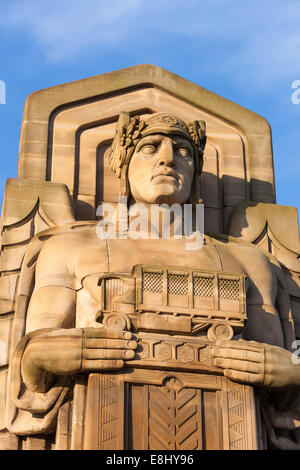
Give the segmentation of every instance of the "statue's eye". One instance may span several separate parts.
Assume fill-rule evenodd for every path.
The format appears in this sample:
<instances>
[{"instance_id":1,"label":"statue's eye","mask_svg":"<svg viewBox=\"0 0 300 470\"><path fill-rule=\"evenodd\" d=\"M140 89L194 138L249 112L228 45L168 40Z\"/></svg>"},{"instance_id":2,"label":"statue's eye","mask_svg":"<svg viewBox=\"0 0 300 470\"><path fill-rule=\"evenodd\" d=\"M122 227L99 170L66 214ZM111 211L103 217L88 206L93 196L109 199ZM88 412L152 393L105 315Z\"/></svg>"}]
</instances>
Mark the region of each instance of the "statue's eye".
<instances>
[{"instance_id":1,"label":"statue's eye","mask_svg":"<svg viewBox=\"0 0 300 470\"><path fill-rule=\"evenodd\" d=\"M141 150L142 150L143 153L147 154L151 155L149 154L154 154L156 152L156 148L152 145L144 145Z\"/></svg>"},{"instance_id":2,"label":"statue's eye","mask_svg":"<svg viewBox=\"0 0 300 470\"><path fill-rule=\"evenodd\" d=\"M193 155L191 155L191 151L188 148L184 147L181 147L177 149L177 154L182 157L185 158L189 158Z\"/></svg>"}]
</instances>

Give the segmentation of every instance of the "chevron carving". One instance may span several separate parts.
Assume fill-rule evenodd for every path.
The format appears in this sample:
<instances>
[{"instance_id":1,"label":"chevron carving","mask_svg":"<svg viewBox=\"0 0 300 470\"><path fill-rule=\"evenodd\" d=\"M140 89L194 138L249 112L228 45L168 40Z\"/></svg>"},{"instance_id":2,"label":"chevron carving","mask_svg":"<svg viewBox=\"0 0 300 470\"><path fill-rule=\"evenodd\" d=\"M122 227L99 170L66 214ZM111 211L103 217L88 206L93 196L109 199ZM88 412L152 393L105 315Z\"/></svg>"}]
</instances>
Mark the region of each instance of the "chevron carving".
<instances>
[{"instance_id":1,"label":"chevron carving","mask_svg":"<svg viewBox=\"0 0 300 470\"><path fill-rule=\"evenodd\" d=\"M177 378L169 378L162 387L153 386L149 386L149 450L194 450L202 448L201 420L199 423L200 409L200 391L184 388L181 383Z\"/></svg>"}]
</instances>

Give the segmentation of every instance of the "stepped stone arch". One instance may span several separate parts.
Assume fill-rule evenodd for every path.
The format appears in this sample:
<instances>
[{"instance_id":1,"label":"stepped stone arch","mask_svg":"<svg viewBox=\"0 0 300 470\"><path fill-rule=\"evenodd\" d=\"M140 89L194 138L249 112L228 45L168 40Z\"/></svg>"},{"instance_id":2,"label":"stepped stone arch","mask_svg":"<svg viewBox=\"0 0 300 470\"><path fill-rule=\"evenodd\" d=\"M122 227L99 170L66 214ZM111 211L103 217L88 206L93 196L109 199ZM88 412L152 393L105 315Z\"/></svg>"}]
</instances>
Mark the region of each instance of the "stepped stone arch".
<instances>
[{"instance_id":1,"label":"stepped stone arch","mask_svg":"<svg viewBox=\"0 0 300 470\"><path fill-rule=\"evenodd\" d=\"M203 174L201 178L201 191L206 209L206 231L225 232L233 206L245 199L256 202L275 203L275 198L271 135L270 126L264 118L203 88L159 67L145 64L53 87L35 92L28 97L25 106L21 132L18 177L66 184L73 198L75 216L78 220L94 219L97 205L103 201L117 202L120 183L107 166L107 149L112 139L118 115L122 110L145 116L155 112L168 111L186 120L202 119L206 121L208 139L205 152Z\"/></svg>"}]
</instances>

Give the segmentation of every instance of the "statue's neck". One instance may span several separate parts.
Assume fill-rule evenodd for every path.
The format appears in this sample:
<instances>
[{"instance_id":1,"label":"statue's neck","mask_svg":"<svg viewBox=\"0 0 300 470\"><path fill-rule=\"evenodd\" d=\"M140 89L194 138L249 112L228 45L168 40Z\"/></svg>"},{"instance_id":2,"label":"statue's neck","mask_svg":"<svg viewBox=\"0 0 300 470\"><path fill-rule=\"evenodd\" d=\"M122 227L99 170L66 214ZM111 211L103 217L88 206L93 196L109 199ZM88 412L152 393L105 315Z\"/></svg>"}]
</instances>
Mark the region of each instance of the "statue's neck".
<instances>
[{"instance_id":1,"label":"statue's neck","mask_svg":"<svg viewBox=\"0 0 300 470\"><path fill-rule=\"evenodd\" d=\"M178 204L171 206L171 208L167 205L150 204L140 203L135 203L129 207L128 228L129 232L133 233L134 232L147 234L149 238L173 238L183 233L183 208Z\"/></svg>"}]
</instances>

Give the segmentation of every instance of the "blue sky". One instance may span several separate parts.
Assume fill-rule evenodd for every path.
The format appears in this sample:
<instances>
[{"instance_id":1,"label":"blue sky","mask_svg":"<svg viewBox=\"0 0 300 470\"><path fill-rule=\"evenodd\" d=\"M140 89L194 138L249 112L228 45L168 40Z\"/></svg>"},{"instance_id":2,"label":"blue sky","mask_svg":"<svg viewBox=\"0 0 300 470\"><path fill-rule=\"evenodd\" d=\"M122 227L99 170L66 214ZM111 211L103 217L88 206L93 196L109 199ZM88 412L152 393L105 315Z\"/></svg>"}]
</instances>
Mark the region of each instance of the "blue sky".
<instances>
[{"instance_id":1,"label":"blue sky","mask_svg":"<svg viewBox=\"0 0 300 470\"><path fill-rule=\"evenodd\" d=\"M6 104L0 104L0 193L2 198L6 177L16 177L17 171L19 134L25 99L32 91L142 63L149 63L162 67L263 116L268 120L272 128L277 204L296 206L300 211L300 149L299 142L300 98L300 0L253 0L246 2L236 0L108 0L0 0L0 42L1 58L0 79L6 83ZM298 79L299 93L291 86Z\"/></svg>"}]
</instances>

